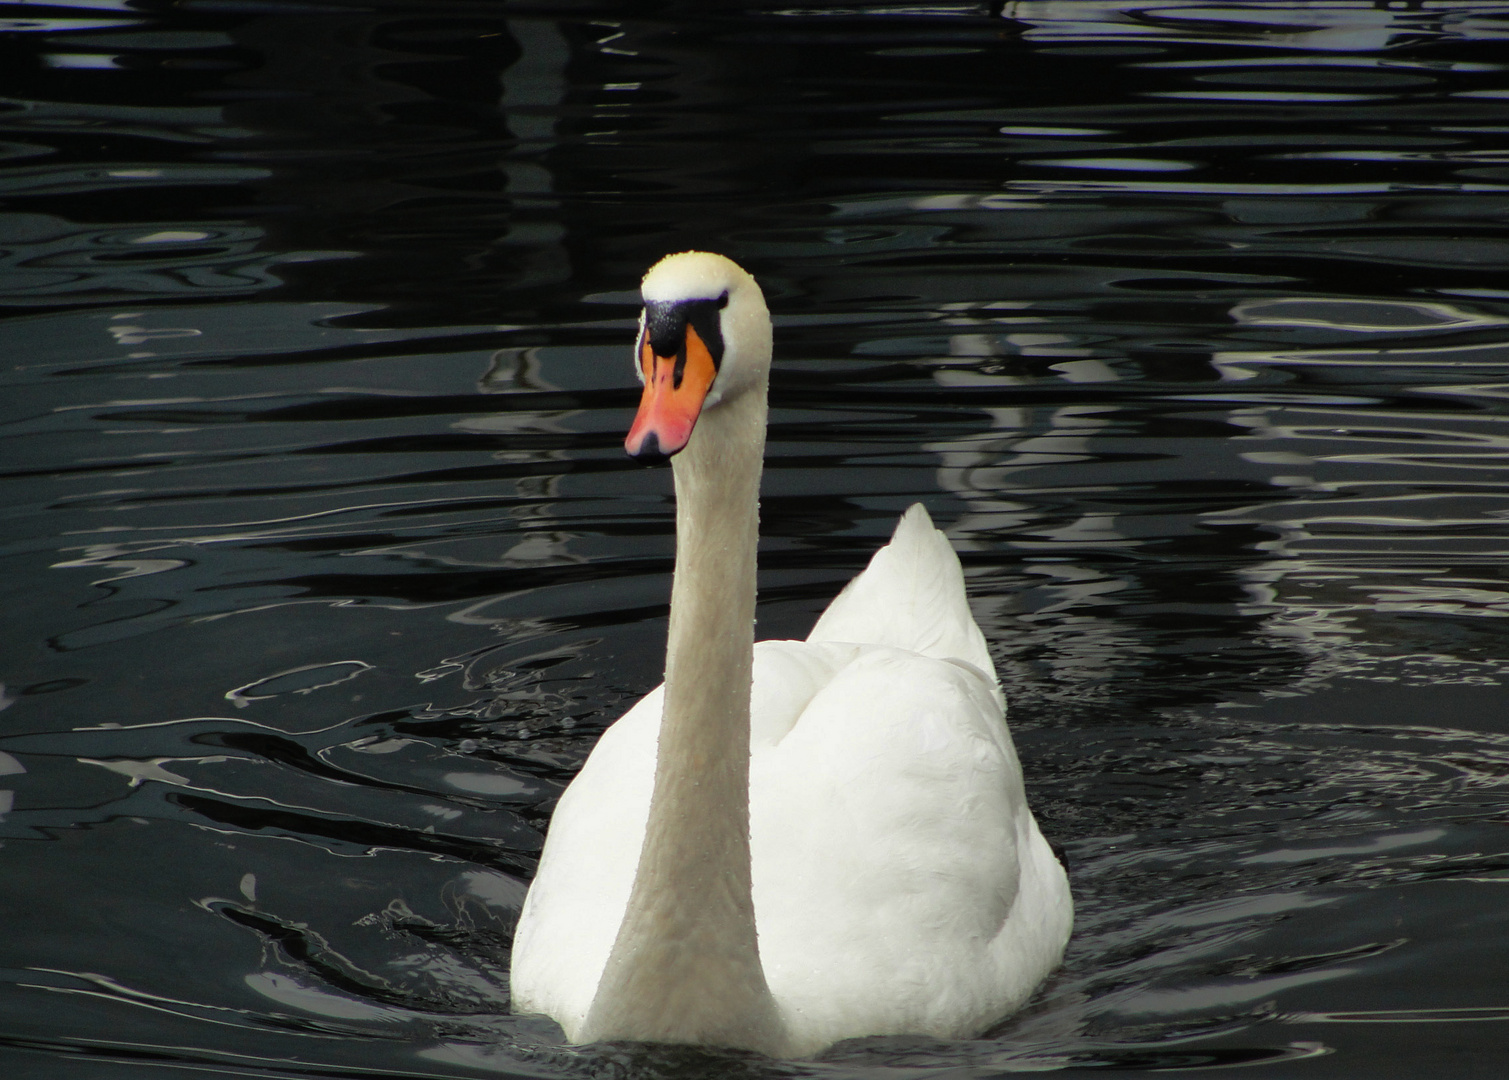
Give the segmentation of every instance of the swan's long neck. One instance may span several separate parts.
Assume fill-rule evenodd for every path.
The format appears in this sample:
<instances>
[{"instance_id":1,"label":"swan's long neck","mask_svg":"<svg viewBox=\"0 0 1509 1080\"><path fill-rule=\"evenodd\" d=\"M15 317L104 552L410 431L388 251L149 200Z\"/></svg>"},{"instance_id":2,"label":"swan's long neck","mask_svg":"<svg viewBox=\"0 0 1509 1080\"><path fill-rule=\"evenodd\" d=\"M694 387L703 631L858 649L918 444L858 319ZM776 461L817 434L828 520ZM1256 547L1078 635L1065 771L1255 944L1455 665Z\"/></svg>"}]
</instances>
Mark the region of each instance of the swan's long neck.
<instances>
[{"instance_id":1,"label":"swan's long neck","mask_svg":"<svg viewBox=\"0 0 1509 1080\"><path fill-rule=\"evenodd\" d=\"M780 1053L784 1031L760 965L752 898L748 800L750 705L759 489L767 406L763 384L707 410L686 447L673 461L677 498L677 550L668 639L665 694L654 787L643 848L625 915L587 1018L585 1037L593 1041L616 1039L729 1046Z\"/></svg>"}]
</instances>

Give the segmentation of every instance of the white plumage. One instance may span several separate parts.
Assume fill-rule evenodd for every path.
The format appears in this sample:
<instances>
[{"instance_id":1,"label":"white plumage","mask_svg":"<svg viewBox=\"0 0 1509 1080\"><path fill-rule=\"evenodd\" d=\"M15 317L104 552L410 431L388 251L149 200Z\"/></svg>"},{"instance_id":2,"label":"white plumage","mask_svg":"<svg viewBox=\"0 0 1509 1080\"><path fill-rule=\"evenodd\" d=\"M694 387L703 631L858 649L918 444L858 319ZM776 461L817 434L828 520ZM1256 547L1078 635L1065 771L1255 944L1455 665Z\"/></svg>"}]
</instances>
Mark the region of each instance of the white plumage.
<instances>
[{"instance_id":1,"label":"white plumage","mask_svg":"<svg viewBox=\"0 0 1509 1080\"><path fill-rule=\"evenodd\" d=\"M829 607L807 640L755 643L748 740L748 845L760 968L779 1017L776 1030L745 1039L609 1029L607 1036L744 1045L788 1056L808 1056L843 1038L882 1034L973 1035L1020 1006L1060 959L1073 922L1067 879L1032 818L985 639L969 613L958 557L919 503L902 516L892 539ZM517 934L513 962L514 1009L553 1016L573 1041L605 1036L588 1021L630 900L649 822L666 687L651 692L606 732L560 801ZM641 946L637 938L617 944L630 965ZM668 996L700 977L691 962ZM721 993L716 978L698 994ZM693 477L677 472L678 491Z\"/></svg>"}]
</instances>

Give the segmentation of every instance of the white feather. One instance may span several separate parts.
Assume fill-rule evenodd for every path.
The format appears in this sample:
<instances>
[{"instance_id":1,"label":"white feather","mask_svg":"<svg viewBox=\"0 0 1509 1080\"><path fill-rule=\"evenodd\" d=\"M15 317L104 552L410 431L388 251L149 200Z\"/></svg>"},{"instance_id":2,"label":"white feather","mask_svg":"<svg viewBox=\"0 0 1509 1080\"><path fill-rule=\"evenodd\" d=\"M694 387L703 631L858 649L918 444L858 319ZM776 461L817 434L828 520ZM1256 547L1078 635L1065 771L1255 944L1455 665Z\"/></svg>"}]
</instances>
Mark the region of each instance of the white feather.
<instances>
[{"instance_id":1,"label":"white feather","mask_svg":"<svg viewBox=\"0 0 1509 1080\"><path fill-rule=\"evenodd\" d=\"M917 502L899 520L890 542L875 553L865 571L852 580L819 618L807 641L859 641L892 645L930 657L968 663L994 685L996 677L985 640L969 610L961 565L947 537L935 528L924 506Z\"/></svg>"},{"instance_id":2,"label":"white feather","mask_svg":"<svg viewBox=\"0 0 1509 1080\"><path fill-rule=\"evenodd\" d=\"M965 1037L1016 1009L1058 962L1073 923L1067 880L1031 815L982 636L968 610L958 558L918 504L903 517L894 537L828 609L807 641L764 641L756 644L751 717L750 824L756 918L762 962L796 1056L811 1054L842 1038L897 1032ZM558 806L514 948L514 1008L555 1016L569 1034L585 1020L629 896L648 815L663 688L656 688L606 732Z\"/></svg>"},{"instance_id":3,"label":"white feather","mask_svg":"<svg viewBox=\"0 0 1509 1080\"><path fill-rule=\"evenodd\" d=\"M829 607L806 641L752 642L757 511L770 355L770 323L759 287L747 273L722 256L687 252L658 262L642 285L647 301L728 297L723 313L724 362L686 446L673 460L677 491L677 560L667 652L672 685L652 691L604 734L559 804L516 933L511 967L514 1009L552 1015L572 1041L608 1038L710 1043L803 1057L849 1037L908 1033L967 1038L1016 1008L1059 961L1073 923L1068 881L1032 819L986 643L969 610L958 556L919 504L903 515L892 539ZM744 790L747 702L748 794Z\"/></svg>"}]
</instances>

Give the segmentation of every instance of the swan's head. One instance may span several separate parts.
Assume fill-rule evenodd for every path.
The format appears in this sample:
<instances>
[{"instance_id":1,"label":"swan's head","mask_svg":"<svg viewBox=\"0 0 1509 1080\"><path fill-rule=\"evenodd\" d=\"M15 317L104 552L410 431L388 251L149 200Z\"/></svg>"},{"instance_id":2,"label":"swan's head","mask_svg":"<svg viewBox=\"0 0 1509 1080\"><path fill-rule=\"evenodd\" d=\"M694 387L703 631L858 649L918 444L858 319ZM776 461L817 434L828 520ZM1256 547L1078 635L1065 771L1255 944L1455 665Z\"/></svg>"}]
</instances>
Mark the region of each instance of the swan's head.
<instances>
[{"instance_id":1,"label":"swan's head","mask_svg":"<svg viewBox=\"0 0 1509 1080\"><path fill-rule=\"evenodd\" d=\"M664 257L649 270L642 283L643 308L636 352L636 369L644 386L640 408L624 444L630 455L643 460L663 460L685 447L701 414L749 390L764 392L771 358L771 326L763 294L755 280L734 262L718 254L687 252Z\"/></svg>"}]
</instances>

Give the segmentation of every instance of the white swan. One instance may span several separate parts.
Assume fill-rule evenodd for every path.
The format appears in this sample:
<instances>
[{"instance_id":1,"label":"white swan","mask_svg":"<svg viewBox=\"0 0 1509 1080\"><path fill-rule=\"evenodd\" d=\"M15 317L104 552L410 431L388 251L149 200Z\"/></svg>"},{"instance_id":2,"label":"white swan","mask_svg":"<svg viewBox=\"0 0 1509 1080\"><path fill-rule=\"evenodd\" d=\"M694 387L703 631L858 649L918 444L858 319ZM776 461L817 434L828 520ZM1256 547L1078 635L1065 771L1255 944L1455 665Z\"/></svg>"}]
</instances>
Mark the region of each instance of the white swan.
<instances>
[{"instance_id":1,"label":"white swan","mask_svg":"<svg viewBox=\"0 0 1509 1080\"><path fill-rule=\"evenodd\" d=\"M725 257L695 252L666 257L645 276L638 362L645 393L626 445L636 457L673 455L678 539L664 682L609 728L560 800L516 934L511 966L514 1010L553 1016L573 1043L615 1039L740 1047L786 1057L809 1056L844 1038L903 1032L967 1038L1020 1006L1061 957L1073 922L1068 880L1031 816L985 640L969 612L958 557L919 504L905 512L892 539L829 607L807 640L753 642L758 501L766 419L771 330L763 294L751 276Z\"/></svg>"}]
</instances>

